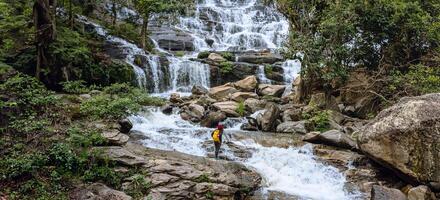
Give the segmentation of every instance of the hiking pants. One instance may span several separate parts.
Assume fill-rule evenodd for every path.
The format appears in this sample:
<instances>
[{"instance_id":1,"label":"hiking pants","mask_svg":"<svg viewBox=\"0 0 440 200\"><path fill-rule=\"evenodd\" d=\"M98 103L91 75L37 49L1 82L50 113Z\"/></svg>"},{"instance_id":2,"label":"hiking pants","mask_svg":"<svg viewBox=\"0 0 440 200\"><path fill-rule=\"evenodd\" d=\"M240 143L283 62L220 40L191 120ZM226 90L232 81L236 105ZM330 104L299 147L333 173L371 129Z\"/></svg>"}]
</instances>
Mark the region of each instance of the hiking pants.
<instances>
[{"instance_id":1,"label":"hiking pants","mask_svg":"<svg viewBox=\"0 0 440 200\"><path fill-rule=\"evenodd\" d=\"M221 142L214 142L215 150L215 158L218 158L218 155L220 150Z\"/></svg>"}]
</instances>

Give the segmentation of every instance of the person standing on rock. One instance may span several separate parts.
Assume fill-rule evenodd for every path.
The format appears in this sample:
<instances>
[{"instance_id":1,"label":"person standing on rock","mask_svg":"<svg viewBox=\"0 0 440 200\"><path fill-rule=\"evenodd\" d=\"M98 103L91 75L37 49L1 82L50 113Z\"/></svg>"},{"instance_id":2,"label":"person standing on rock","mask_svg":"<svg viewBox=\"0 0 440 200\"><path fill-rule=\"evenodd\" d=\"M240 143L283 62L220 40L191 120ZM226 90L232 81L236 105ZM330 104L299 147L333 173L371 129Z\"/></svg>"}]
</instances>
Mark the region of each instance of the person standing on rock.
<instances>
[{"instance_id":1,"label":"person standing on rock","mask_svg":"<svg viewBox=\"0 0 440 200\"><path fill-rule=\"evenodd\" d=\"M217 129L215 130L211 133L211 137L213 138L215 149L215 158L218 159L218 156L222 142L222 139L224 127L223 125L219 123L217 126Z\"/></svg>"}]
</instances>

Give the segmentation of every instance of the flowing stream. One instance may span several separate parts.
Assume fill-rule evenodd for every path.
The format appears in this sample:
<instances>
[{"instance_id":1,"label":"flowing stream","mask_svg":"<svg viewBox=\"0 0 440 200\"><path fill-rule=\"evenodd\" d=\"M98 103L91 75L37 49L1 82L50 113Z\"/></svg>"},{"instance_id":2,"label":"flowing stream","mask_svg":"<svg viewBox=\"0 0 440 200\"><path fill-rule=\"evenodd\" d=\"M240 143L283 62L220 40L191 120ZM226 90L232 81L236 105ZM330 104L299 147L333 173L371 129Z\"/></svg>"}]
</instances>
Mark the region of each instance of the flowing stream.
<instances>
[{"instance_id":1,"label":"flowing stream","mask_svg":"<svg viewBox=\"0 0 440 200\"><path fill-rule=\"evenodd\" d=\"M261 191L263 198L272 191L280 192L286 194L294 196L300 199L333 200L339 200L360 199L360 194L354 191L348 191L345 187L346 182L345 178L336 168L320 163L313 154L311 145L307 145L300 147L295 147L283 148L275 146L263 146L256 140L251 137L236 137L238 131L236 127L241 121L237 119L236 123L228 123L225 133L232 137L231 142L223 145L221 154L227 159L242 163L260 173L263 178L263 187ZM159 108L149 108L143 113L129 118L134 124L133 129L145 135L147 138L141 141L147 147L165 150L182 152L188 154L199 156L207 156L211 152L208 147L212 146L210 135L213 129L206 128L195 125L181 119L177 112L170 115L166 115L161 112ZM237 156L231 148L231 144L236 148L245 149L251 152L252 155L248 158L244 158ZM264 134L262 133L252 133L255 134Z\"/></svg>"}]
</instances>

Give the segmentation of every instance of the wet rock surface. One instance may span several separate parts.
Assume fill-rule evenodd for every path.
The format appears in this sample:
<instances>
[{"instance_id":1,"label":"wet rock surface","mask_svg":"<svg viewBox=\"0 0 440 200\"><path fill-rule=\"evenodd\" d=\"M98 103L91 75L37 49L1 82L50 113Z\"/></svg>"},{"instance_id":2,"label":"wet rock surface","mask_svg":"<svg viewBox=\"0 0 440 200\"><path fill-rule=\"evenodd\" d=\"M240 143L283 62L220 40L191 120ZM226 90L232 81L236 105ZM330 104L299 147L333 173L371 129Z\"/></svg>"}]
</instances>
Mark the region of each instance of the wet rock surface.
<instances>
[{"instance_id":1,"label":"wet rock surface","mask_svg":"<svg viewBox=\"0 0 440 200\"><path fill-rule=\"evenodd\" d=\"M181 153L149 149L132 143L129 143L122 147L95 147L111 160L131 166L135 165L144 169L148 172L148 180L153 184L150 190L150 194L153 199L198 199L203 197L208 191L212 192L215 198L220 198L231 199L235 197L243 198L247 195L246 193L256 189L259 185L261 181L261 177L255 172L235 162L222 161L218 161L201 157L193 156ZM213 186L221 189L214 192Z\"/></svg>"}]
</instances>

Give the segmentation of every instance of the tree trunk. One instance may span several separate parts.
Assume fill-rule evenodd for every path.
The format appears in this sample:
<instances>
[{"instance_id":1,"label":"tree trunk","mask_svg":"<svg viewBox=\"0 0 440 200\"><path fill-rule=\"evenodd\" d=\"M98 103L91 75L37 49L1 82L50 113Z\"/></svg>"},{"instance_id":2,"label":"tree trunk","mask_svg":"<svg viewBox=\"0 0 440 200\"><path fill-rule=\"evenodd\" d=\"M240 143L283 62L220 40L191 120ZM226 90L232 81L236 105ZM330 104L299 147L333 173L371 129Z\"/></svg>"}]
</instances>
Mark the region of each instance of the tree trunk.
<instances>
[{"instance_id":1,"label":"tree trunk","mask_svg":"<svg viewBox=\"0 0 440 200\"><path fill-rule=\"evenodd\" d=\"M71 29L73 29L74 23L73 16L73 12L72 8L73 10L72 0L69 0L69 24Z\"/></svg>"},{"instance_id":2,"label":"tree trunk","mask_svg":"<svg viewBox=\"0 0 440 200\"><path fill-rule=\"evenodd\" d=\"M52 21L52 16L51 14L49 0L36 0L33 7L33 14L34 22L36 29L35 40L37 52L37 64L36 68L35 75L37 79L41 80L41 76L42 68L46 68L49 66L48 57L48 49L49 45L54 39L54 35L55 31L54 28L54 24Z\"/></svg>"},{"instance_id":3,"label":"tree trunk","mask_svg":"<svg viewBox=\"0 0 440 200\"><path fill-rule=\"evenodd\" d=\"M113 0L112 5L112 14L113 12L112 25L114 26L116 25L117 15L116 3L115 0Z\"/></svg>"},{"instance_id":4,"label":"tree trunk","mask_svg":"<svg viewBox=\"0 0 440 200\"><path fill-rule=\"evenodd\" d=\"M52 11L51 15L52 13L52 21L53 31L52 40L55 40L56 38L57 33L56 32L56 22L57 6L57 0L51 0Z\"/></svg>"},{"instance_id":5,"label":"tree trunk","mask_svg":"<svg viewBox=\"0 0 440 200\"><path fill-rule=\"evenodd\" d=\"M141 48L145 48L146 46L146 39L148 23L148 18L145 19L145 17L142 24L141 33Z\"/></svg>"}]
</instances>

